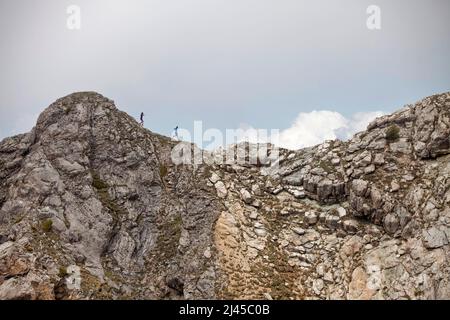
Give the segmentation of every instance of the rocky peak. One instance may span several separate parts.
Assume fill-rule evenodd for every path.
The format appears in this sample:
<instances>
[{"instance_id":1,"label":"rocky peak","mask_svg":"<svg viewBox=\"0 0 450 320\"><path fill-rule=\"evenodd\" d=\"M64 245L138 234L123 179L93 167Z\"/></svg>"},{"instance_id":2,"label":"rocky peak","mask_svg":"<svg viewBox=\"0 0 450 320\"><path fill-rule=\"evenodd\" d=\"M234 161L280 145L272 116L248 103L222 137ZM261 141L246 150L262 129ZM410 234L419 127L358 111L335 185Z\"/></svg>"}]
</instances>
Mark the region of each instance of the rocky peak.
<instances>
[{"instance_id":1,"label":"rocky peak","mask_svg":"<svg viewBox=\"0 0 450 320\"><path fill-rule=\"evenodd\" d=\"M387 116L381 117L372 122L368 127L368 132L385 129L385 134L389 133L389 128L398 128L398 139L403 143L399 148L406 147L408 143L417 156L423 159L432 158L450 153L450 112L449 108L450 100L450 93L446 93L429 97L413 105L408 105L399 111ZM391 132L395 135L395 130Z\"/></svg>"},{"instance_id":2,"label":"rocky peak","mask_svg":"<svg viewBox=\"0 0 450 320\"><path fill-rule=\"evenodd\" d=\"M317 146L295 151L280 149L276 167L271 164L203 164L194 166L172 163L171 154L176 142L142 128L132 117L118 110L112 101L95 92L74 93L56 101L41 114L34 129L29 133L5 139L0 143L0 299L19 298L40 299L121 298L156 299L200 298L309 299L428 299L449 297L450 185L450 92L433 96L373 121L366 131L357 134L349 141L329 141Z\"/></svg>"}]
</instances>

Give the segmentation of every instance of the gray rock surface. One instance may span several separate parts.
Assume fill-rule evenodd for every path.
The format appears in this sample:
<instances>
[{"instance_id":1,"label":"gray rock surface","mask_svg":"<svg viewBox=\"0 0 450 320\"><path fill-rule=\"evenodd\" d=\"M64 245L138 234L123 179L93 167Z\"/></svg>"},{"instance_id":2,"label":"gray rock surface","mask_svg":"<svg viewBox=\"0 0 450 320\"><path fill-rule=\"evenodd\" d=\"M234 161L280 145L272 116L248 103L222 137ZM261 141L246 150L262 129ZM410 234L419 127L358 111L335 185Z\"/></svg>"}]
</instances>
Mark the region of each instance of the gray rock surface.
<instances>
[{"instance_id":1,"label":"gray rock surface","mask_svg":"<svg viewBox=\"0 0 450 320\"><path fill-rule=\"evenodd\" d=\"M242 165L216 164L185 165L172 163L171 153L177 142L144 129L131 117L117 109L112 101L94 92L83 92L59 99L43 112L31 132L0 141L0 299L235 299L449 299L450 180L450 92L433 96L373 121L366 131L357 134L349 141L329 141L317 146L296 151L280 150L279 168L260 163ZM396 134L387 133L394 126Z\"/></svg>"}]
</instances>

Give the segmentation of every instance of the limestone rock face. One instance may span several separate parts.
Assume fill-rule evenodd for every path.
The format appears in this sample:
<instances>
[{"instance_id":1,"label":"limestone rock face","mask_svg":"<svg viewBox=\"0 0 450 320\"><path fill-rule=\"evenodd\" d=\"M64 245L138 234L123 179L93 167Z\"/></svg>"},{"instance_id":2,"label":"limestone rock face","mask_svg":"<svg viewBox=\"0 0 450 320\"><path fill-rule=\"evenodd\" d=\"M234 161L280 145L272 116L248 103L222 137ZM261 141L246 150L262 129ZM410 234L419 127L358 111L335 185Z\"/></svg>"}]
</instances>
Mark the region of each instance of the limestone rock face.
<instances>
[{"instance_id":1,"label":"limestone rock face","mask_svg":"<svg viewBox=\"0 0 450 320\"><path fill-rule=\"evenodd\" d=\"M365 131L357 134L349 141L328 141L314 147L293 151L281 149L276 163L216 164L175 164L170 156L178 142L143 129L132 117L116 109L114 102L94 92L82 92L59 99L44 111L30 133L8 138L0 142L0 299L180 299L248 298L258 299L450 299L449 267L450 215L450 93L428 97L393 114L376 119Z\"/></svg>"},{"instance_id":2,"label":"limestone rock face","mask_svg":"<svg viewBox=\"0 0 450 320\"><path fill-rule=\"evenodd\" d=\"M201 168L194 173L191 167L180 168L171 163L170 154L173 142L169 139L138 128L135 120L117 109L113 102L95 93L78 93L58 100L42 113L32 133L4 140L0 145L1 187L0 235L18 252L21 247L17 244L24 238L28 239L24 250L30 262L44 259L54 267L45 271L34 264L29 265L29 271L14 275L15 282L11 281L11 263L1 259L0 290L0 297L12 298L11 282L21 288L16 293L17 297L25 295L31 298L39 297L27 280L31 272L44 273L52 293L57 282L67 276L59 271L73 264L81 268L81 288L70 293L70 297L79 298L117 297L158 298L172 297L205 298L215 297L214 278L202 278L204 271L214 265L202 255L207 247L212 247L211 231L220 212L221 205L216 196L202 185L196 186L195 181L204 180L205 168ZM175 290L170 285L175 281L181 284ZM204 284L201 291L197 286L201 278Z\"/></svg>"}]
</instances>

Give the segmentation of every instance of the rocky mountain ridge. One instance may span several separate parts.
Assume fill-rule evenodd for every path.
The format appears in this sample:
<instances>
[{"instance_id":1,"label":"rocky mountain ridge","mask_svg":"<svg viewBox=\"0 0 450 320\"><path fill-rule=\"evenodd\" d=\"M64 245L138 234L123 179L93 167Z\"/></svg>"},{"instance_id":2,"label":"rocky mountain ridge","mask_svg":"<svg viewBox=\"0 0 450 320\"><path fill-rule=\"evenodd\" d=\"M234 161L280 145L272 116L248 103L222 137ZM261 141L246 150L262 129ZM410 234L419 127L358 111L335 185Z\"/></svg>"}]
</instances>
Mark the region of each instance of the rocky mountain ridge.
<instances>
[{"instance_id":1,"label":"rocky mountain ridge","mask_svg":"<svg viewBox=\"0 0 450 320\"><path fill-rule=\"evenodd\" d=\"M450 93L435 95L372 122L366 131L357 134L349 141L329 141L314 147L293 151L281 149L277 165L245 164L177 165L172 162L171 153L177 142L144 129L131 117L117 109L114 102L94 92L74 93L58 100L45 110L30 133L4 139L0 144L0 299L357 299L435 299L450 298L449 268L450 214Z\"/></svg>"}]
</instances>

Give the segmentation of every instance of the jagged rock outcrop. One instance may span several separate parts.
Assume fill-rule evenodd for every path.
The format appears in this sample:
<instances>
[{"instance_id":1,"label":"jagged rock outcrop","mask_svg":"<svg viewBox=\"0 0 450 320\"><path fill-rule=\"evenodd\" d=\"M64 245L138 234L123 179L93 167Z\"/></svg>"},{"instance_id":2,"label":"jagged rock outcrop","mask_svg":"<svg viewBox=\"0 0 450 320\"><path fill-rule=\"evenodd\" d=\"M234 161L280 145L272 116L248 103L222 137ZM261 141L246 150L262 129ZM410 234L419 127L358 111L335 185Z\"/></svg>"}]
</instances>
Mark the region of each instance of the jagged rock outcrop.
<instances>
[{"instance_id":1,"label":"jagged rock outcrop","mask_svg":"<svg viewBox=\"0 0 450 320\"><path fill-rule=\"evenodd\" d=\"M58 100L42 113L32 133L3 141L0 147L1 159L7 161L2 168L2 207L0 213L0 234L8 246L21 241L31 255L30 260L48 259L46 276L54 282L58 279L59 269L72 265L81 266L81 291L74 293L74 297L138 297L155 298L184 296L200 298L215 297L211 262L203 257L203 251L212 246L210 233L221 206L212 194L196 183L204 173L201 168L195 172L189 167L174 167L169 159L173 141L139 128L134 119L116 109L113 102L95 93L79 93ZM10 271L5 271L2 277L11 278ZM197 285L201 278L202 286Z\"/></svg>"},{"instance_id":2,"label":"jagged rock outcrop","mask_svg":"<svg viewBox=\"0 0 450 320\"><path fill-rule=\"evenodd\" d=\"M450 298L449 268L450 214L450 93L432 96L391 115L378 118L349 141L329 141L317 146L296 151L280 150L280 157L273 163L219 164L175 164L170 157L177 142L144 129L132 118L117 109L112 101L96 93L86 92L73 94L58 100L43 112L31 133L5 139L0 144L0 299L180 299L244 298L261 299L430 299ZM207 156L218 158L220 152Z\"/></svg>"}]
</instances>

